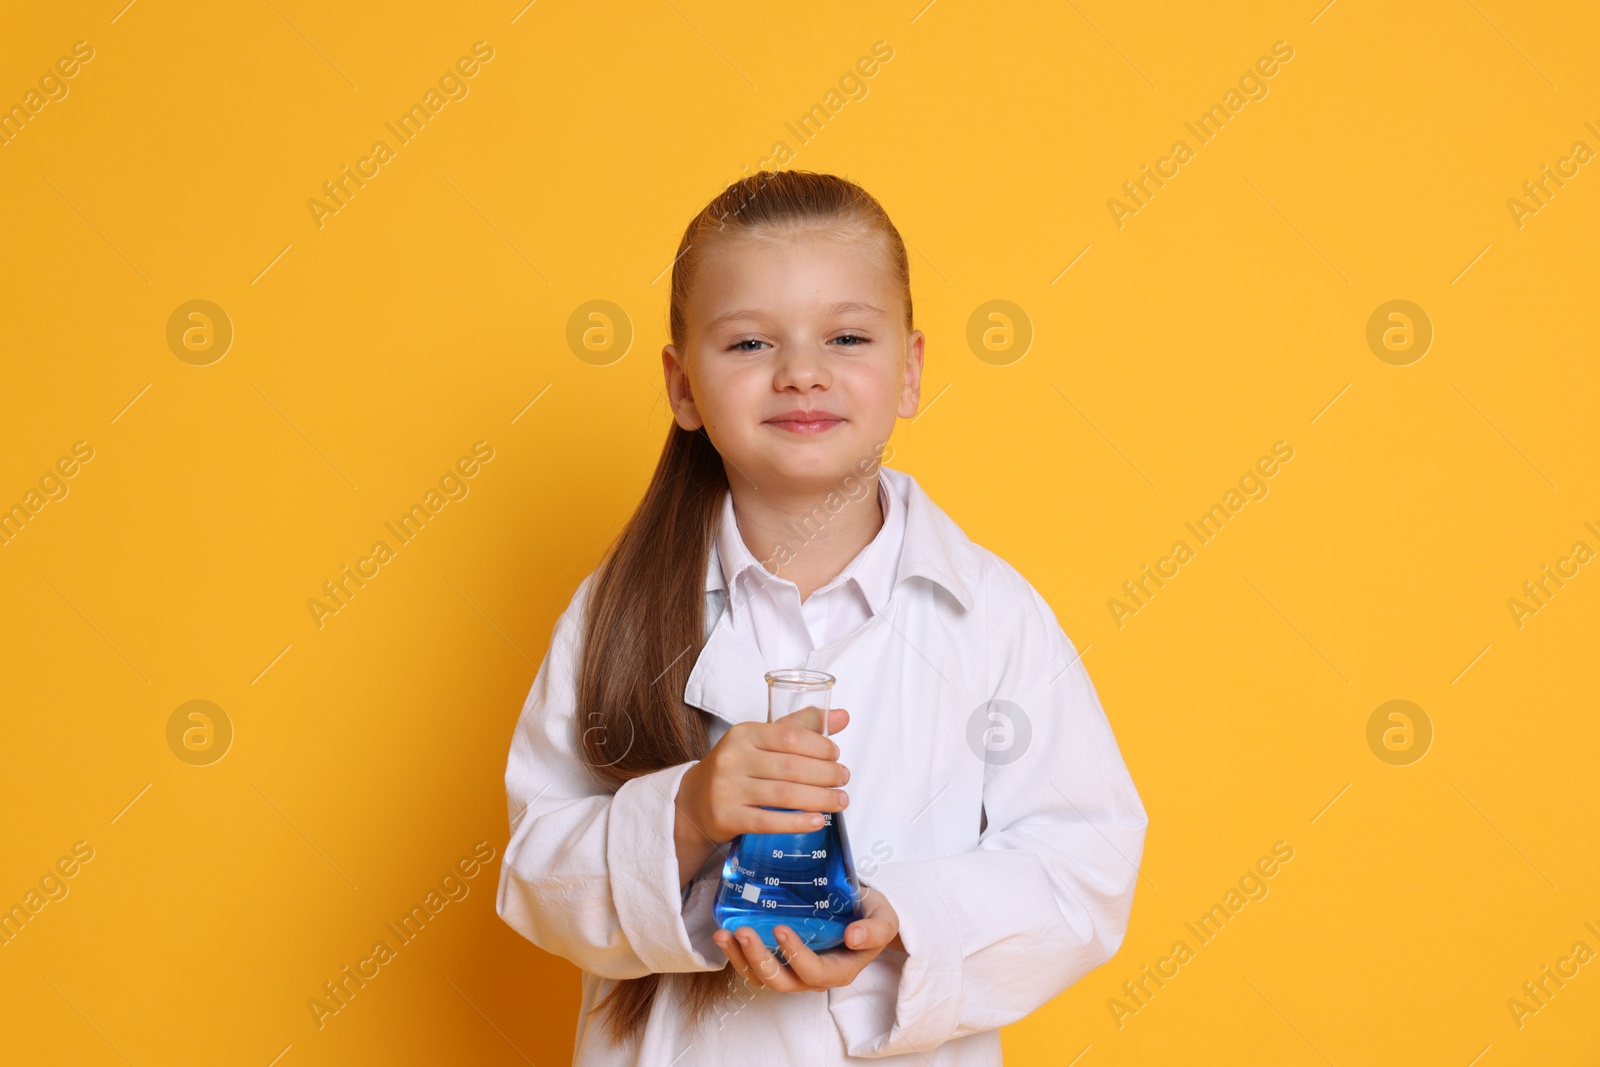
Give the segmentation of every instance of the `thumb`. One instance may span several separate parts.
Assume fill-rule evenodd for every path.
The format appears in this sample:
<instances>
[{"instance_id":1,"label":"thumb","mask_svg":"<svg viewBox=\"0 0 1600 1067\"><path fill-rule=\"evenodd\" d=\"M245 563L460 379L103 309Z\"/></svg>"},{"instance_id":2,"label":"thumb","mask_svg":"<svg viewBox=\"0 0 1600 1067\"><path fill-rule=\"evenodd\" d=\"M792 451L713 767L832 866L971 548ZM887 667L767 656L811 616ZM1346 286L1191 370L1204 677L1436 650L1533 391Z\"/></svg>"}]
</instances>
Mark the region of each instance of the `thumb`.
<instances>
[{"instance_id":1,"label":"thumb","mask_svg":"<svg viewBox=\"0 0 1600 1067\"><path fill-rule=\"evenodd\" d=\"M880 949L888 945L895 935L896 929L887 919L879 917L869 917L852 923L847 927L845 935L845 946L854 950L873 949Z\"/></svg>"}]
</instances>

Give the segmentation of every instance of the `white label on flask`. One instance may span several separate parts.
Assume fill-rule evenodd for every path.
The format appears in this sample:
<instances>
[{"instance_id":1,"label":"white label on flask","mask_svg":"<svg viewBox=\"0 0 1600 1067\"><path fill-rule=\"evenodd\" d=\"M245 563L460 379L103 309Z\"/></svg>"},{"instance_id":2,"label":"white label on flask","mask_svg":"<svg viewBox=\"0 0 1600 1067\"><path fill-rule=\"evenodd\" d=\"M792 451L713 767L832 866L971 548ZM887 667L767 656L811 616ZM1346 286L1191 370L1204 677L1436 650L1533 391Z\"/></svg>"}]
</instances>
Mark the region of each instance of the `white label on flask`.
<instances>
[{"instance_id":1,"label":"white label on flask","mask_svg":"<svg viewBox=\"0 0 1600 1067\"><path fill-rule=\"evenodd\" d=\"M760 890L758 886L747 882L742 889L742 898L748 902L754 902L758 901L760 894Z\"/></svg>"}]
</instances>

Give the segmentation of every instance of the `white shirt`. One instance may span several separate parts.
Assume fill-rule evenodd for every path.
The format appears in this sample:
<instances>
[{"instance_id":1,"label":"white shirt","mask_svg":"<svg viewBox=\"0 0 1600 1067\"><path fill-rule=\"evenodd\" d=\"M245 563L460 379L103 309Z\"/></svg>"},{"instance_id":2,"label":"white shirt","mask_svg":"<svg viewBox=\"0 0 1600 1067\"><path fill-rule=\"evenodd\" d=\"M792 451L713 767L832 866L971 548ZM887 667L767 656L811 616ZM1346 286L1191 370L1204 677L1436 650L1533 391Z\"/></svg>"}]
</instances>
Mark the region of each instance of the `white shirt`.
<instances>
[{"instance_id":1,"label":"white shirt","mask_svg":"<svg viewBox=\"0 0 1600 1067\"><path fill-rule=\"evenodd\" d=\"M746 609L764 661L779 667L799 667L807 654L849 633L886 606L892 593L904 535L904 504L896 501L885 482L879 479L876 506L882 509L883 523L875 538L833 578L801 602L796 583L772 574L750 552L738 530L732 492L727 492L710 565L721 569L725 588L738 590L729 607L734 614ZM804 554L806 542L832 521L825 507L804 525L787 524L785 542L795 554ZM849 508L871 507L864 496L857 502L841 496L840 516Z\"/></svg>"},{"instance_id":2,"label":"white shirt","mask_svg":"<svg viewBox=\"0 0 1600 1067\"><path fill-rule=\"evenodd\" d=\"M688 678L683 700L714 715L718 735L735 722L766 720L766 670L796 665L834 673L833 706L851 709L851 725L833 737L852 776L846 822L860 883L880 890L899 914L904 951L886 950L845 987L800 994L748 989L696 1030L687 1030L671 984L663 982L640 1040L614 1047L587 1013L616 980L652 973L721 969L727 960L711 938L721 858L716 851L681 894L673 835L675 795L688 762L632 779L608 795L589 782L576 749L574 687L584 602L594 575L586 578L559 619L512 739L505 778L511 827L498 885L497 913L527 939L583 969L583 997L574 1062L579 1065L717 1065L756 1059L764 1067L848 1064L863 1056L909 1067L993 1067L1002 1063L998 1028L1019 1020L1111 958L1124 939L1148 822L1090 678L1047 603L1012 566L969 540L908 473L879 468L891 508L903 508L903 536L887 597L873 604L874 539L850 579L873 610L857 627L805 652L798 664L769 657L753 625L763 616L728 604L729 575L717 552L706 572L708 638Z\"/></svg>"}]
</instances>

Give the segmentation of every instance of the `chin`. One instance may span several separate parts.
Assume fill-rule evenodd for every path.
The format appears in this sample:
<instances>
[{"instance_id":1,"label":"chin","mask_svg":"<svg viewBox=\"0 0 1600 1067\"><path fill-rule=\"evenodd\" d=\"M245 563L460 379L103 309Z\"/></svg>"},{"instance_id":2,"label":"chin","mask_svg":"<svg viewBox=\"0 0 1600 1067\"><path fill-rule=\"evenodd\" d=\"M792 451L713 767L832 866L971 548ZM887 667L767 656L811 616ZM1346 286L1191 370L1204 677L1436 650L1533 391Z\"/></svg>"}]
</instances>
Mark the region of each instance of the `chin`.
<instances>
[{"instance_id":1,"label":"chin","mask_svg":"<svg viewBox=\"0 0 1600 1067\"><path fill-rule=\"evenodd\" d=\"M829 442L825 448L820 441L794 442L790 447L768 453L764 465L776 480L792 483L798 486L808 484L818 488L832 487L848 474L857 471L858 462L870 451L863 445L859 457L848 444Z\"/></svg>"}]
</instances>

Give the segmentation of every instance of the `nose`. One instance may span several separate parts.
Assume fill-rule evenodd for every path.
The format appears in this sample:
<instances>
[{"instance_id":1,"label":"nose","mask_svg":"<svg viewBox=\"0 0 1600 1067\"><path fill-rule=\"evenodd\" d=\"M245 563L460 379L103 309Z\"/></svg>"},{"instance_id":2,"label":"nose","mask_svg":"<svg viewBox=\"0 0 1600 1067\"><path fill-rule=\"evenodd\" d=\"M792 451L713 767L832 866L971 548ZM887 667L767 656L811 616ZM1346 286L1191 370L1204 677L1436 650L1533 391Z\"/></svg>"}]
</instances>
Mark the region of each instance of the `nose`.
<instances>
[{"instance_id":1,"label":"nose","mask_svg":"<svg viewBox=\"0 0 1600 1067\"><path fill-rule=\"evenodd\" d=\"M795 388L803 393L814 387L826 388L832 383L826 351L822 346L801 345L781 347L774 368L774 386L779 389Z\"/></svg>"}]
</instances>

